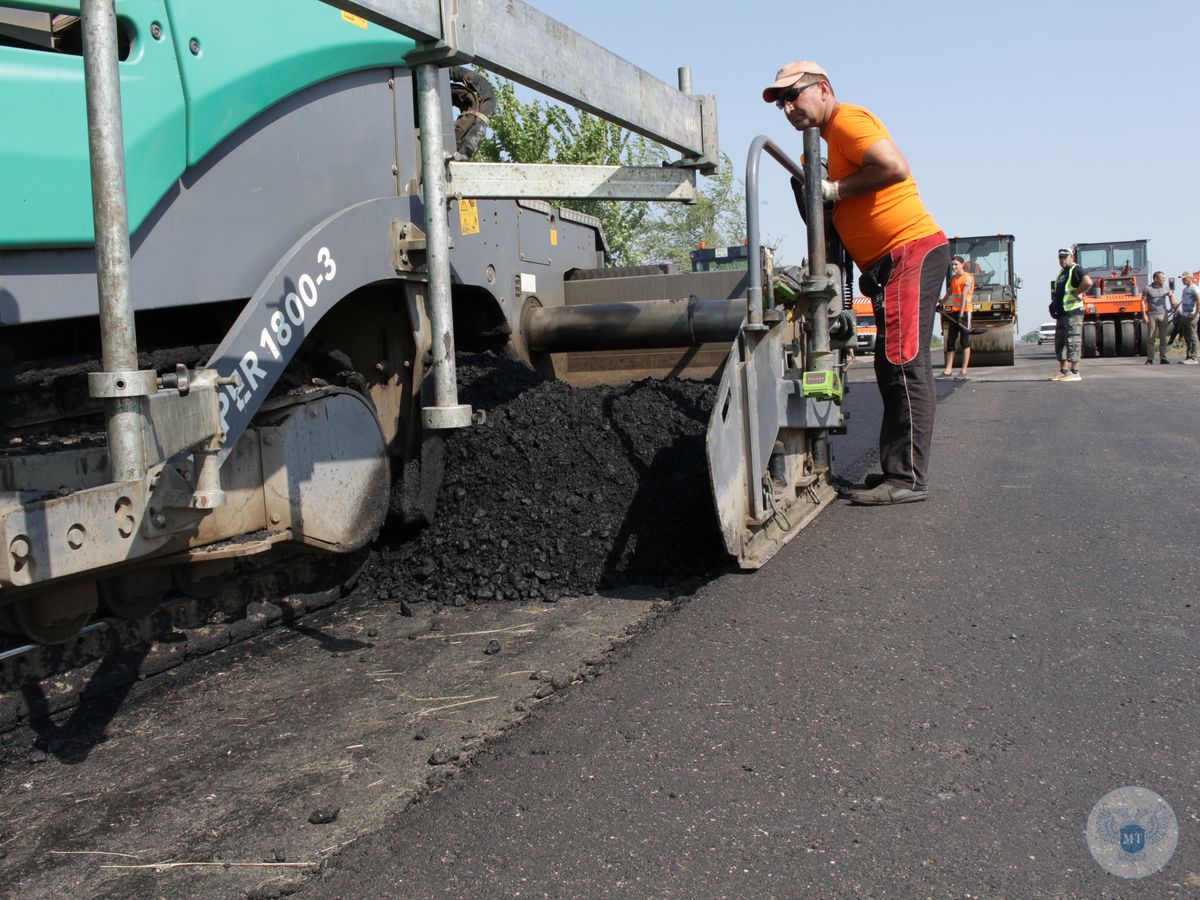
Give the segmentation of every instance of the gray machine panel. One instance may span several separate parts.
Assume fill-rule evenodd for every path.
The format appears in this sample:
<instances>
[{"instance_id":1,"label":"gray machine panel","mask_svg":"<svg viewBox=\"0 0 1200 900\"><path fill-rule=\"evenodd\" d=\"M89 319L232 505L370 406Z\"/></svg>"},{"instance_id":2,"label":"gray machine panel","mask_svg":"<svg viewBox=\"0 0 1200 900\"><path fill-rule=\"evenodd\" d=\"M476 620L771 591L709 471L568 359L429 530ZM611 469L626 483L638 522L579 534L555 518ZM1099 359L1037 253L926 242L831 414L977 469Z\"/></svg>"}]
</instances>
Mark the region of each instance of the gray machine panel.
<instances>
[{"instance_id":1,"label":"gray machine panel","mask_svg":"<svg viewBox=\"0 0 1200 900\"><path fill-rule=\"evenodd\" d=\"M239 130L208 157L185 174L131 239L132 297L136 309L151 309L249 297L272 267L305 232L333 212L368 198L395 196L417 178L410 72L385 69L353 73L315 86L285 100ZM0 252L0 324L5 325L97 315L94 249L84 248Z\"/></svg>"},{"instance_id":2,"label":"gray machine panel","mask_svg":"<svg viewBox=\"0 0 1200 900\"><path fill-rule=\"evenodd\" d=\"M453 245L451 253L452 275L455 283L484 286L495 296L510 325L516 332L522 307L527 297L534 296L543 307L564 305L564 274L571 269L596 267L602 264L602 254L597 249L599 234L594 227L562 219L555 207L546 213L522 207L513 200L480 200L477 205L479 232L464 227L460 203L451 203L449 223ZM541 250L532 257L524 253L527 243ZM520 241L520 254L514 238Z\"/></svg>"},{"instance_id":3,"label":"gray machine panel","mask_svg":"<svg viewBox=\"0 0 1200 900\"><path fill-rule=\"evenodd\" d=\"M538 210L518 209L518 230L521 261L549 265L551 256L551 216Z\"/></svg>"}]
</instances>

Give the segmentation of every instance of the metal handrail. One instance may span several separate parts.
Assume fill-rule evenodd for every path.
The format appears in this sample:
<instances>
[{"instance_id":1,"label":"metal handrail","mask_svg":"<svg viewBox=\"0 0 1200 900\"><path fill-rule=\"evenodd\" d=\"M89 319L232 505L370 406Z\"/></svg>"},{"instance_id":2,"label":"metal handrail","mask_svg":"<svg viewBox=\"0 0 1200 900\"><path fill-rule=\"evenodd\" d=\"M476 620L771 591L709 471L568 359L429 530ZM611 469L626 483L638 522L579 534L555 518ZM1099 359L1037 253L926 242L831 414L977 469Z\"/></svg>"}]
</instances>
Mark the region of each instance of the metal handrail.
<instances>
[{"instance_id":1,"label":"metal handrail","mask_svg":"<svg viewBox=\"0 0 1200 900\"><path fill-rule=\"evenodd\" d=\"M754 326L761 326L763 321L762 310L763 273L761 254L757 250L760 246L759 203L759 175L761 156L764 151L777 161L783 168L807 185L805 168L798 164L767 136L759 135L752 141L747 155L745 187L747 234L748 246L753 249L748 259L749 275L747 297L747 321ZM812 256L813 232L812 225L814 217L810 208L808 212L810 259ZM816 216L820 221L821 238L819 246L824 247L823 226L823 216ZM819 142L819 129L813 128L807 131L815 133Z\"/></svg>"}]
</instances>

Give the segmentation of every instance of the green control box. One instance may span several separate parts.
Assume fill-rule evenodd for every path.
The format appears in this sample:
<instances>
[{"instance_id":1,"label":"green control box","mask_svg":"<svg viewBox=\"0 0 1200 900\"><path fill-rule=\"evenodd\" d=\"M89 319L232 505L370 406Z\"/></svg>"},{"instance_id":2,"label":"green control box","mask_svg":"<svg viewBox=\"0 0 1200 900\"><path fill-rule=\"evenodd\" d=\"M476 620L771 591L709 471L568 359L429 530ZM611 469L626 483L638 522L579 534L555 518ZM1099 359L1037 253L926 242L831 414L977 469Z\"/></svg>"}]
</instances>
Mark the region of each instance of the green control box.
<instances>
[{"instance_id":1,"label":"green control box","mask_svg":"<svg viewBox=\"0 0 1200 900\"><path fill-rule=\"evenodd\" d=\"M822 370L802 373L802 396L821 400L832 400L840 403L843 397L843 382L837 370Z\"/></svg>"}]
</instances>

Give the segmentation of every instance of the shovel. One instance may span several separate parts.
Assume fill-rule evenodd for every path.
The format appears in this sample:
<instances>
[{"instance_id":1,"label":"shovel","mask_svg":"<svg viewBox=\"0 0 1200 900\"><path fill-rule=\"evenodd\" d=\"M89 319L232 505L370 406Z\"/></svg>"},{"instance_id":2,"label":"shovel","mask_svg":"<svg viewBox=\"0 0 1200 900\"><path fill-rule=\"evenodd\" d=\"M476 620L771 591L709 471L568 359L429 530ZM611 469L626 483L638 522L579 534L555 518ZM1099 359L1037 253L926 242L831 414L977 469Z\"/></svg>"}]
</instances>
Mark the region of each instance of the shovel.
<instances>
[{"instance_id":1,"label":"shovel","mask_svg":"<svg viewBox=\"0 0 1200 900\"><path fill-rule=\"evenodd\" d=\"M940 313L944 324L948 323L953 325L958 328L962 329L966 327L959 318L951 315L943 310ZM986 329L976 327L972 327L968 330L970 335L980 335L985 333Z\"/></svg>"}]
</instances>

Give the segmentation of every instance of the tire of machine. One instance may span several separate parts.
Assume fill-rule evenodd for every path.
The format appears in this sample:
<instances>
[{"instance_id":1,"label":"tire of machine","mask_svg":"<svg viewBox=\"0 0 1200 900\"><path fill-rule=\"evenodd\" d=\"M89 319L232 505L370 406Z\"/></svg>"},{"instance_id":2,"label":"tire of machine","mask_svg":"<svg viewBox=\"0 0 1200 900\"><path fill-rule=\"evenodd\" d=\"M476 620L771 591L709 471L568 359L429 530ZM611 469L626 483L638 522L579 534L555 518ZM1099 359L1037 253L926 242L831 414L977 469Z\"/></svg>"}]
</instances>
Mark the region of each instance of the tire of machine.
<instances>
[{"instance_id":1,"label":"tire of machine","mask_svg":"<svg viewBox=\"0 0 1200 900\"><path fill-rule=\"evenodd\" d=\"M1097 354L1097 331L1095 322L1085 322L1082 326L1082 352L1081 354L1083 358L1094 358Z\"/></svg>"},{"instance_id":2,"label":"tire of machine","mask_svg":"<svg viewBox=\"0 0 1200 900\"><path fill-rule=\"evenodd\" d=\"M1116 332L1116 323L1111 321L1103 321L1099 323L1099 355L1102 357L1113 357L1117 355Z\"/></svg>"},{"instance_id":3,"label":"tire of machine","mask_svg":"<svg viewBox=\"0 0 1200 900\"><path fill-rule=\"evenodd\" d=\"M1148 355L1150 347L1150 332L1148 323L1144 322L1137 322L1139 335L1138 350L1138 355Z\"/></svg>"},{"instance_id":4,"label":"tire of machine","mask_svg":"<svg viewBox=\"0 0 1200 900\"><path fill-rule=\"evenodd\" d=\"M22 636L36 643L47 645L60 644L70 639L82 629L97 609L97 590L94 582L78 582L71 584L48 587L31 596L20 599L0 609L0 630Z\"/></svg>"},{"instance_id":5,"label":"tire of machine","mask_svg":"<svg viewBox=\"0 0 1200 900\"><path fill-rule=\"evenodd\" d=\"M171 570L175 589L192 599L209 599L217 595L235 569L236 563L231 559L208 562L197 562L175 565Z\"/></svg>"},{"instance_id":6,"label":"tire of machine","mask_svg":"<svg viewBox=\"0 0 1200 900\"><path fill-rule=\"evenodd\" d=\"M1118 339L1119 355L1126 357L1136 355L1137 351L1137 338L1136 323L1130 320L1120 322L1120 326Z\"/></svg>"},{"instance_id":7,"label":"tire of machine","mask_svg":"<svg viewBox=\"0 0 1200 900\"><path fill-rule=\"evenodd\" d=\"M171 568L160 566L117 575L99 582L99 589L103 606L114 615L126 619L140 619L152 612L162 601L173 582Z\"/></svg>"}]
</instances>

